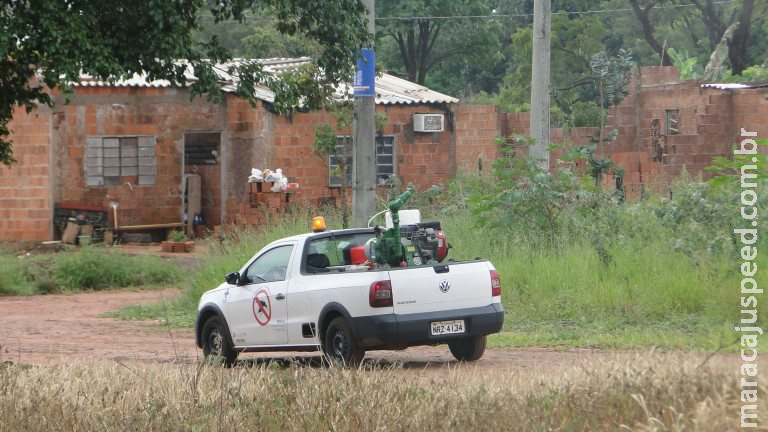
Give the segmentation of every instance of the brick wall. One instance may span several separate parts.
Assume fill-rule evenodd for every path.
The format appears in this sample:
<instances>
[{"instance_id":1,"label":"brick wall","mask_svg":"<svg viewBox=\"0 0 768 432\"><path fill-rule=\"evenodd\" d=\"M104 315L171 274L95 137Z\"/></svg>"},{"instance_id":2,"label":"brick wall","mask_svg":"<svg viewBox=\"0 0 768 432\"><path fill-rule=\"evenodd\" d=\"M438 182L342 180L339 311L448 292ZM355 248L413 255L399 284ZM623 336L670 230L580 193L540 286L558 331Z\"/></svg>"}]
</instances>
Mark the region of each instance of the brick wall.
<instances>
[{"instance_id":1,"label":"brick wall","mask_svg":"<svg viewBox=\"0 0 768 432\"><path fill-rule=\"evenodd\" d=\"M47 107L43 107L28 115L23 108L15 110L11 125L14 157L18 162L10 167L0 164L0 241L44 241L52 238L52 174L50 169L51 151L51 113Z\"/></svg>"},{"instance_id":2,"label":"brick wall","mask_svg":"<svg viewBox=\"0 0 768 432\"><path fill-rule=\"evenodd\" d=\"M495 140L502 135L505 126L504 121L504 115L497 106L477 105L460 105L454 108L456 129L456 165L457 171L466 173L490 170L492 163L498 156Z\"/></svg>"},{"instance_id":3,"label":"brick wall","mask_svg":"<svg viewBox=\"0 0 768 432\"><path fill-rule=\"evenodd\" d=\"M238 213L239 205L243 200L248 178L252 168L262 169L269 166L274 153L274 146L277 140L274 131L276 120L274 115L268 112L262 104L252 107L244 100L230 94L225 98L226 112L226 137L223 137L222 162L223 166L222 177L223 198L226 204L223 221L231 221L233 216Z\"/></svg>"},{"instance_id":4,"label":"brick wall","mask_svg":"<svg viewBox=\"0 0 768 432\"><path fill-rule=\"evenodd\" d=\"M671 180L686 171L693 176L702 175L705 179L712 174L706 170L716 156L730 156L734 145L739 141L740 128L758 132L758 137L768 137L768 89L725 90L702 88L700 80L681 81L676 67L645 67L636 71L629 86L630 93L618 106L611 109L606 122L606 130L617 129L619 133L616 142L599 146L599 153L613 159L617 166L625 170L625 182L629 199L636 199L644 189L666 194ZM503 135L517 134L530 135L530 113L502 113L500 122ZM596 128L572 128L566 131L554 127L551 131L551 142L588 143ZM679 134L667 133L667 110L677 111ZM611 186L612 179L605 178L604 186ZM557 154L552 154L553 165Z\"/></svg>"},{"instance_id":5,"label":"brick wall","mask_svg":"<svg viewBox=\"0 0 768 432\"><path fill-rule=\"evenodd\" d=\"M413 113L445 113L439 109L425 106L378 105L377 112L386 114L390 120L384 129L382 134L394 137L394 150L395 172L404 183L413 182L422 190L436 184L443 183L453 175L454 142L446 120L446 131L439 133L413 133L412 118ZM339 197L339 188L328 188L328 160L317 156L313 151L315 127L325 123L335 124L331 115L319 111L308 113L300 113L289 119L282 116L268 115L274 125L274 150L268 168L272 169L281 168L290 181L300 183L300 190L297 198L302 202L315 205L325 198ZM253 165L261 170L266 166Z\"/></svg>"},{"instance_id":6,"label":"brick wall","mask_svg":"<svg viewBox=\"0 0 768 432\"><path fill-rule=\"evenodd\" d=\"M107 206L111 203L118 203L119 222L120 226L176 222L181 221L184 133L194 131L221 131L224 123L224 107L208 103L199 98L190 102L186 90L171 88L80 87L67 106L58 96L55 115L54 134L57 150L55 199L59 202ZM130 185L88 187L84 177L86 136L150 136L156 138L155 152L156 176L154 185L138 185L126 178ZM220 206L218 173L220 166L200 166L204 186L215 188L203 191L203 205L212 206L208 221L214 221L221 214L212 208ZM194 167L187 167L189 171L194 171Z\"/></svg>"},{"instance_id":7,"label":"brick wall","mask_svg":"<svg viewBox=\"0 0 768 432\"><path fill-rule=\"evenodd\" d=\"M716 156L730 157L733 145L739 140L740 126L758 132L758 136L768 136L768 89L725 90L702 88L700 80L681 81L676 67L645 67L635 72L631 86L632 93L613 109L608 119L608 126L620 130L617 142L604 151L626 170L629 196L638 194L643 188L664 194L669 186L669 182L684 170L694 176L702 175L705 179L712 174L706 170ZM677 111L679 115L679 133L675 134L667 132L667 110Z\"/></svg>"}]
</instances>

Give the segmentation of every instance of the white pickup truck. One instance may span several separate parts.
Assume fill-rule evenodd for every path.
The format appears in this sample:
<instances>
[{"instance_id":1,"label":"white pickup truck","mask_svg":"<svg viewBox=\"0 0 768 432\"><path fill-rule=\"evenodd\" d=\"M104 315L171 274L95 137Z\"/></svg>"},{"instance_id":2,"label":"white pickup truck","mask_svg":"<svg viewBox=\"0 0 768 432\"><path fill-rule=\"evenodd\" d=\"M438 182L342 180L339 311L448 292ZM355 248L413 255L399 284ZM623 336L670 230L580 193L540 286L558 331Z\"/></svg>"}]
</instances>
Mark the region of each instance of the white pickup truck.
<instances>
[{"instance_id":1,"label":"white pickup truck","mask_svg":"<svg viewBox=\"0 0 768 432\"><path fill-rule=\"evenodd\" d=\"M203 349L204 355L221 357L227 365L232 365L240 352L297 351L323 351L329 359L348 365L358 365L367 350L402 349L410 346L447 344L456 360L476 361L485 353L486 335L499 332L503 323L503 309L500 298L501 288L499 276L491 263L485 260L433 263L416 266L373 268L350 265L349 250L363 245L375 236L373 228L362 228L298 235L273 242L261 250L238 271L227 275L225 283L203 294L199 304L195 327L197 346Z\"/></svg>"}]
</instances>

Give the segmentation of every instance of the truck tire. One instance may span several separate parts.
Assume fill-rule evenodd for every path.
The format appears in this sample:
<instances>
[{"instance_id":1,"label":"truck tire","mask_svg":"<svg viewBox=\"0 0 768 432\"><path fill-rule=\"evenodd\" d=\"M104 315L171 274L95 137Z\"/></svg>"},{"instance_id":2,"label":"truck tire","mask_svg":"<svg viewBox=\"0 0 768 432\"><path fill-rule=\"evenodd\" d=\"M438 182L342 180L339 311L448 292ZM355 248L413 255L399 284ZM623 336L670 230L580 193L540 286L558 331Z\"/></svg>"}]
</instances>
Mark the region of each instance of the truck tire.
<instances>
[{"instance_id":1,"label":"truck tire","mask_svg":"<svg viewBox=\"0 0 768 432\"><path fill-rule=\"evenodd\" d=\"M344 317L337 317L329 324L323 339L323 350L326 357L331 364L335 363L347 367L358 367L363 359L365 352L358 344L354 337L348 322Z\"/></svg>"},{"instance_id":2,"label":"truck tire","mask_svg":"<svg viewBox=\"0 0 768 432\"><path fill-rule=\"evenodd\" d=\"M229 343L226 336L226 329L220 317L215 316L208 319L203 326L202 333L203 351L205 359L215 362L221 362L227 367L232 367L237 360L238 354Z\"/></svg>"},{"instance_id":3,"label":"truck tire","mask_svg":"<svg viewBox=\"0 0 768 432\"><path fill-rule=\"evenodd\" d=\"M459 361L466 361L470 362L479 360L483 356L486 346L486 336L475 336L458 339L451 341L448 343L451 353Z\"/></svg>"}]
</instances>

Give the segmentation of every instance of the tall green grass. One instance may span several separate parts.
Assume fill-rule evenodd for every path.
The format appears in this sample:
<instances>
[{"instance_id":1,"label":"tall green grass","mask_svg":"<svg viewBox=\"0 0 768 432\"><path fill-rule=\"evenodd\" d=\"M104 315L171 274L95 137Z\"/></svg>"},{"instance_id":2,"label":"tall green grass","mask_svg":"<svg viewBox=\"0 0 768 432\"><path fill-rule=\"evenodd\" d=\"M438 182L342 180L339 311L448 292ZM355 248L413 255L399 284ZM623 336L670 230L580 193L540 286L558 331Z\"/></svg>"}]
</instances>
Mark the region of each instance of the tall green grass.
<instances>
[{"instance_id":1,"label":"tall green grass","mask_svg":"<svg viewBox=\"0 0 768 432\"><path fill-rule=\"evenodd\" d=\"M8 254L0 255L0 294L17 295L43 294L63 291L96 290L125 287L175 283L180 281L182 276L180 270L174 265L158 257L148 256L127 256L103 247L85 247L75 252L53 253L18 257Z\"/></svg>"},{"instance_id":2,"label":"tall green grass","mask_svg":"<svg viewBox=\"0 0 768 432\"><path fill-rule=\"evenodd\" d=\"M474 227L473 216L468 211L456 211L442 223L454 248L454 257L471 258L478 256L491 260L502 278L503 300L506 309L505 330L515 333L497 339L498 344L635 347L654 345L679 348L694 347L714 349L735 339L734 325L738 322L740 308L740 279L738 255L724 251L694 257L674 249L675 233L652 218L631 218L632 223L645 224L640 231L650 231L650 235L630 231L603 239L599 247L579 234L565 232L553 239L538 238L534 233L520 232L499 236L494 232ZM758 268L768 268L768 258L758 256ZM764 273L757 275L758 285L763 286L768 280ZM760 323L766 323L766 310L761 308Z\"/></svg>"},{"instance_id":3,"label":"tall green grass","mask_svg":"<svg viewBox=\"0 0 768 432\"><path fill-rule=\"evenodd\" d=\"M17 258L14 254L8 253L0 253L0 295L30 295L36 293L35 286L29 279L29 259L23 258Z\"/></svg>"}]
</instances>

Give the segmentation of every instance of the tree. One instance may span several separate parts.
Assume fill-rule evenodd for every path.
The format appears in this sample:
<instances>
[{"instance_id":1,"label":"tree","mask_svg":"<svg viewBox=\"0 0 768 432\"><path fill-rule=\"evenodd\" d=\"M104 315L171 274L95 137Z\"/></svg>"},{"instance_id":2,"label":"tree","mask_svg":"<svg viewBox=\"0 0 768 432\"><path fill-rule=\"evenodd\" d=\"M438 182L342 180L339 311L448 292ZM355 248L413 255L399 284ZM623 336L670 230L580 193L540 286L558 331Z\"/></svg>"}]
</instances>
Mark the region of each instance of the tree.
<instances>
[{"instance_id":1,"label":"tree","mask_svg":"<svg viewBox=\"0 0 768 432\"><path fill-rule=\"evenodd\" d=\"M323 160L333 157L336 162L336 168L328 174L340 178L340 204L342 215L342 227L346 229L349 225L349 208L347 198L349 184L352 180L351 171L353 143L352 134L353 123L352 112L349 104L338 104L333 107L331 114L335 121L335 128L328 124L319 125L315 131L314 151Z\"/></svg>"},{"instance_id":2,"label":"tree","mask_svg":"<svg viewBox=\"0 0 768 432\"><path fill-rule=\"evenodd\" d=\"M264 84L276 93L278 112L293 112L301 101L310 107L318 105L332 86L350 77L361 44L369 40L362 13L365 8L356 0L220 0L213 2L198 0L150 0L139 2L124 0L41 0L34 2L9 0L0 10L0 161L9 166L13 161L9 125L16 105L31 111L40 103L49 106L53 103L47 88L57 88L66 93L72 93L71 83L79 80L82 73L110 81L144 72L150 80L165 79L180 86L189 84L191 98L203 95L213 103L222 99L219 81L220 64L231 59L230 53L222 47L215 36L206 41L196 42L193 32L201 26L201 12L211 13L215 21L230 20L241 21L248 10L265 10L275 17L277 30L288 35L301 35L318 44L318 52L314 67L277 78L267 73L256 61L227 66L226 72L238 78L236 93L255 104L254 86ZM196 78L188 81L185 74L190 69Z\"/></svg>"},{"instance_id":3,"label":"tree","mask_svg":"<svg viewBox=\"0 0 768 432\"><path fill-rule=\"evenodd\" d=\"M249 58L295 57L308 56L316 56L318 48L316 43L300 35L292 35L284 34L278 31L276 19L270 16L265 16L266 11L262 11L258 16L251 13L244 14L242 22L229 20L216 22L212 15L204 15L201 19L201 26L195 33L195 41L203 43L215 36L221 45L235 56Z\"/></svg>"},{"instance_id":4,"label":"tree","mask_svg":"<svg viewBox=\"0 0 768 432\"><path fill-rule=\"evenodd\" d=\"M641 7L639 0L629 0L634 13L642 27L644 37L648 44L660 57L662 66L672 66L672 61L666 52L665 46L662 45L656 38L654 34L654 27L651 22L649 14L657 6L665 0L652 0L648 1Z\"/></svg>"},{"instance_id":5,"label":"tree","mask_svg":"<svg viewBox=\"0 0 768 432\"><path fill-rule=\"evenodd\" d=\"M752 16L755 9L755 0L742 0L742 6L740 14L732 13L727 19L723 8L717 8L713 0L692 0L699 10L703 21L707 26L710 43L714 50L728 29L737 22L739 23L728 43L728 56L731 66L731 70L734 75L740 75L748 65L745 60L747 52Z\"/></svg>"},{"instance_id":6,"label":"tree","mask_svg":"<svg viewBox=\"0 0 768 432\"><path fill-rule=\"evenodd\" d=\"M459 59L468 63L482 61L489 56L498 60L498 35L501 30L498 22L487 19L435 19L430 17L441 17L491 14L492 9L487 1L475 0L434 1L415 0L381 1L377 3L377 17L400 18L381 20L377 23L382 27L377 33L383 43L387 38L395 43L392 47L385 46L384 55L397 58L397 66L406 78L419 84L425 84L428 74L448 60Z\"/></svg>"},{"instance_id":7,"label":"tree","mask_svg":"<svg viewBox=\"0 0 768 432\"><path fill-rule=\"evenodd\" d=\"M593 177L596 188L601 188L603 177L613 169L613 177L623 177L625 170L616 166L611 158L605 156L605 145L614 141L618 135L618 130L614 129L606 133L606 113L609 107L617 105L627 95L628 91L626 87L630 80L634 63L629 53L620 49L616 56L609 56L604 50L595 54L590 58L590 71L588 80L584 81L584 85L596 88L599 97L598 102L600 109L599 123L589 144L577 146L567 151L571 156L571 160L580 159L585 160L587 165L586 171L589 176Z\"/></svg>"},{"instance_id":8,"label":"tree","mask_svg":"<svg viewBox=\"0 0 768 432\"><path fill-rule=\"evenodd\" d=\"M352 181L353 144L353 129L354 123L352 106L348 100L331 101L328 108L334 121L334 126L327 122L316 127L315 132L314 150L316 155L326 161L330 156L336 161L336 168L328 174L339 178L339 184L340 206L342 214L342 225L345 229L349 227L349 221L350 211L347 198L348 190ZM383 136L383 131L390 119L385 113L375 113L375 126L379 136Z\"/></svg>"},{"instance_id":9,"label":"tree","mask_svg":"<svg viewBox=\"0 0 768 432\"><path fill-rule=\"evenodd\" d=\"M556 14L552 16L551 58L551 73L553 110L559 114L573 115L572 107L579 102L596 101L598 97L596 89L589 85L592 81L590 74L590 56L607 49L605 41L609 35L606 26L597 16L570 17L563 14ZM532 43L532 30L526 26L514 32L510 44L509 67L503 80L504 86L500 93L502 106L509 110L527 110L530 97Z\"/></svg>"},{"instance_id":10,"label":"tree","mask_svg":"<svg viewBox=\"0 0 768 432\"><path fill-rule=\"evenodd\" d=\"M680 13L683 17L670 20L665 18L669 22L684 23L686 28L685 35L691 38L696 46L700 43L697 33L701 32L699 23L703 25L703 32L708 44L708 51L714 51L728 28L738 22L739 23L727 44L729 61L733 75L739 75L749 66L748 53L750 46L750 32L756 11L761 7L760 16L768 9L768 5L764 1L760 6L756 6L755 0L744 0L731 4L722 4L714 0L693 0L689 3L678 0L629 0L631 6L635 16L641 25L646 43L662 58L662 65L668 66L672 65L672 61L667 54L667 42L677 41L673 39L665 40L662 44L657 37L657 23L652 16L652 10L660 9L655 20L662 19L657 16L662 14L665 6L692 4L696 11L692 14L688 11Z\"/></svg>"}]
</instances>

